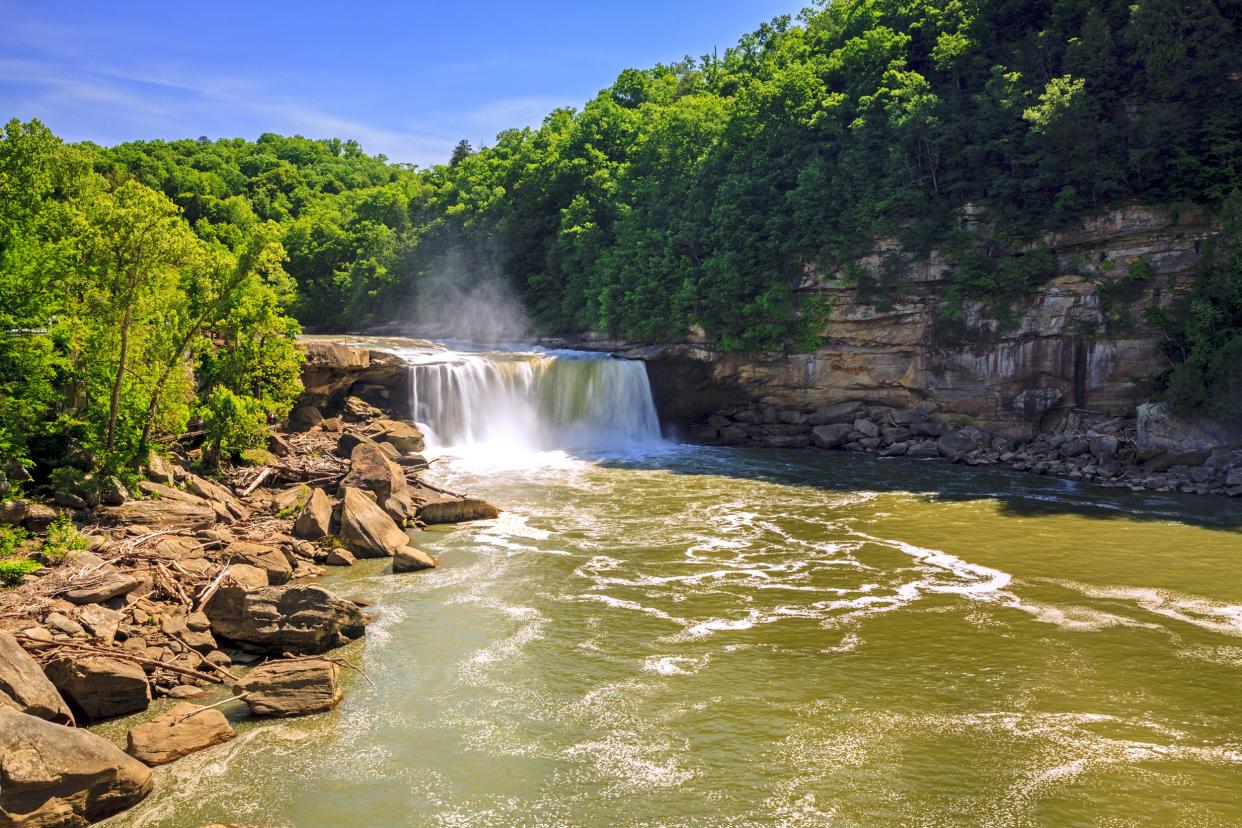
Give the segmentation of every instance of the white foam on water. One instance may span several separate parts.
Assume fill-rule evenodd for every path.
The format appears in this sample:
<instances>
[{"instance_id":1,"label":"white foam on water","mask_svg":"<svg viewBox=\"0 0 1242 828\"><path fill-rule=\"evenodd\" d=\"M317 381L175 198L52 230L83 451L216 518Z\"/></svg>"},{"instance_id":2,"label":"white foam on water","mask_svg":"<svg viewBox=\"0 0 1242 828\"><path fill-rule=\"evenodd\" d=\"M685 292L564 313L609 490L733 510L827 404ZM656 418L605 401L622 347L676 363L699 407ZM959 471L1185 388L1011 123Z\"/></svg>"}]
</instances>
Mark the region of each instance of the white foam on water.
<instances>
[{"instance_id":1,"label":"white foam on water","mask_svg":"<svg viewBox=\"0 0 1242 828\"><path fill-rule=\"evenodd\" d=\"M693 657L670 655L664 656L649 656L644 661L642 669L647 672L655 673L664 676L689 675L697 672L708 664L710 656Z\"/></svg>"}]
</instances>

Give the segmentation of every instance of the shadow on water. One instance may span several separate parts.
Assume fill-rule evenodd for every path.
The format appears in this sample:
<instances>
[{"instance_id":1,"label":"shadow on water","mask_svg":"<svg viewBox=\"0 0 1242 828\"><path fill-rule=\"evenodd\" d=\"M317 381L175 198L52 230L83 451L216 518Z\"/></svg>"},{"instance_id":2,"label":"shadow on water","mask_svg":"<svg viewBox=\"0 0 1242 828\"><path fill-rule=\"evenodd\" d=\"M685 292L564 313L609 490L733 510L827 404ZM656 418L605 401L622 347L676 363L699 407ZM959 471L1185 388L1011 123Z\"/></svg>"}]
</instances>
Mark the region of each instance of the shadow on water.
<instances>
[{"instance_id":1,"label":"shadow on water","mask_svg":"<svg viewBox=\"0 0 1242 828\"><path fill-rule=\"evenodd\" d=\"M1004 514L1015 517L1039 517L1069 513L1100 519L1121 519L1172 522L1221 529L1242 529L1242 504L1223 497L1110 489L1065 479L1045 477L998 467L968 467L939 461L897 457L881 458L871 454L830 451L713 447L671 443L666 449L626 455L582 456L605 467L656 470L691 476L706 475L750 479L783 486L811 487L840 492L870 491L917 494L930 502L996 500Z\"/></svg>"}]
</instances>

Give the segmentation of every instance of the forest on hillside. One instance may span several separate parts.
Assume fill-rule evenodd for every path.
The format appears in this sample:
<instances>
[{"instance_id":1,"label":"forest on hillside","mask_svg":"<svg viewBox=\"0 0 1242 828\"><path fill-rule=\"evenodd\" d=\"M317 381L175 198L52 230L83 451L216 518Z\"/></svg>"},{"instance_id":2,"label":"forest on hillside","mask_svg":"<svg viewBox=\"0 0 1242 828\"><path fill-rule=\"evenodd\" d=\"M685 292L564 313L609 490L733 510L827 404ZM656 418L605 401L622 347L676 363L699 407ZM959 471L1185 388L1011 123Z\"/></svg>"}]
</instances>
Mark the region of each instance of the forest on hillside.
<instances>
[{"instance_id":1,"label":"forest on hillside","mask_svg":"<svg viewBox=\"0 0 1242 828\"><path fill-rule=\"evenodd\" d=\"M942 309L946 331L964 300L982 300L1003 311L1051 276L1051 257L1027 246L1043 232L1105 207L1128 202L1202 204L1219 213L1226 241L1234 237L1242 171L1242 0L838 0L763 25L720 54L625 72L581 108L554 110L538 128L508 130L478 151L463 142L445 164L422 170L366 154L356 141L286 137L133 142L110 148L62 142L40 123L9 122L0 144L0 453L28 464L74 447L97 465L128 468L154 438L201 419L217 454L260 444L265 420L283 418L296 395L299 327L342 331L383 322L431 277L445 272L463 283L500 277L513 287L538 333L602 332L645 341L676 340L697 329L725 350L798 351L818 344L826 309L797 294L807 262L844 269L881 237L898 237L910 257L941 246L955 261ZM1227 244L1209 259L1196 289L1160 318L1173 368L1161 382L1184 407L1223 411L1242 402L1242 262ZM986 240L961 226L961 207L981 208L991 229ZM858 274L858 289L889 302L902 287Z\"/></svg>"}]
</instances>

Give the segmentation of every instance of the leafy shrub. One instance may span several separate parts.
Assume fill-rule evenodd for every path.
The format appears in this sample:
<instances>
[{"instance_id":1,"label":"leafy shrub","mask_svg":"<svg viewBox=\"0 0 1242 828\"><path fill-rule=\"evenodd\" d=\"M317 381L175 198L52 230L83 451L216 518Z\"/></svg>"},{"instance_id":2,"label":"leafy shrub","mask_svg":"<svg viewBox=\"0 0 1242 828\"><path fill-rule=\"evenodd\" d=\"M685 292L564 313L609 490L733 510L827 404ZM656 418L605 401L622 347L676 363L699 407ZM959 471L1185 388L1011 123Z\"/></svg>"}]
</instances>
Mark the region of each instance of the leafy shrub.
<instances>
[{"instance_id":1,"label":"leafy shrub","mask_svg":"<svg viewBox=\"0 0 1242 828\"><path fill-rule=\"evenodd\" d=\"M87 550L90 546L90 540L78 531L72 521L67 515L60 514L48 528L47 536L39 553L42 558L50 564L56 564L64 560L71 551Z\"/></svg>"},{"instance_id":2,"label":"leafy shrub","mask_svg":"<svg viewBox=\"0 0 1242 828\"><path fill-rule=\"evenodd\" d=\"M20 527L0 526L0 559L8 558L14 555L21 543L30 537L30 533L26 530Z\"/></svg>"},{"instance_id":3,"label":"leafy shrub","mask_svg":"<svg viewBox=\"0 0 1242 828\"><path fill-rule=\"evenodd\" d=\"M261 402L253 398L240 396L222 386L213 389L201 411L208 447L209 461L213 463L221 456L237 454L248 449L256 449L266 445L269 433L266 423L266 413Z\"/></svg>"},{"instance_id":4,"label":"leafy shrub","mask_svg":"<svg viewBox=\"0 0 1242 828\"><path fill-rule=\"evenodd\" d=\"M20 584L24 577L42 568L41 564L36 561L25 558L0 558L0 583L10 587Z\"/></svg>"}]
</instances>

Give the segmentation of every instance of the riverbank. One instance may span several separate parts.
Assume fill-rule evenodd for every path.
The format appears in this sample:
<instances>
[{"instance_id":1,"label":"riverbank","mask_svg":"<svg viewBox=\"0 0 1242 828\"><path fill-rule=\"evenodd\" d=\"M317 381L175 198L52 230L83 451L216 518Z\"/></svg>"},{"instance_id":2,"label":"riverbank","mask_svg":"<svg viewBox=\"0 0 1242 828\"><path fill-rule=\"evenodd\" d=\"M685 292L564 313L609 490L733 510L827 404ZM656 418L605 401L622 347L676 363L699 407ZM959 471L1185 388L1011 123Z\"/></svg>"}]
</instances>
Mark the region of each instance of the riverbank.
<instances>
[{"instance_id":1,"label":"riverbank","mask_svg":"<svg viewBox=\"0 0 1242 828\"><path fill-rule=\"evenodd\" d=\"M218 708L229 705L263 719L323 713L341 702L340 671L351 666L330 653L365 633L369 619L362 604L344 599L313 583L331 567L349 567L359 558L389 558L392 574L430 569L439 563L414 545L423 527L497 516L492 505L439 488L424 480L423 436L414 425L356 397L346 396L324 412L309 400L299 410L298 431L278 431L250 465L223 468L211 479L197 471L199 456L193 436L173 445L168 455L153 455L134 493L112 480L105 491L57 492L52 504L25 500L4 502L3 522L31 534L12 554L45 565L0 594L0 737L5 782L0 791L0 825L82 826L137 804L155 785L149 769L232 739L235 730ZM181 702L155 719L130 728L125 753L84 727L139 712L163 698ZM216 685L231 688L232 694L206 707L194 702Z\"/></svg>"}]
</instances>

